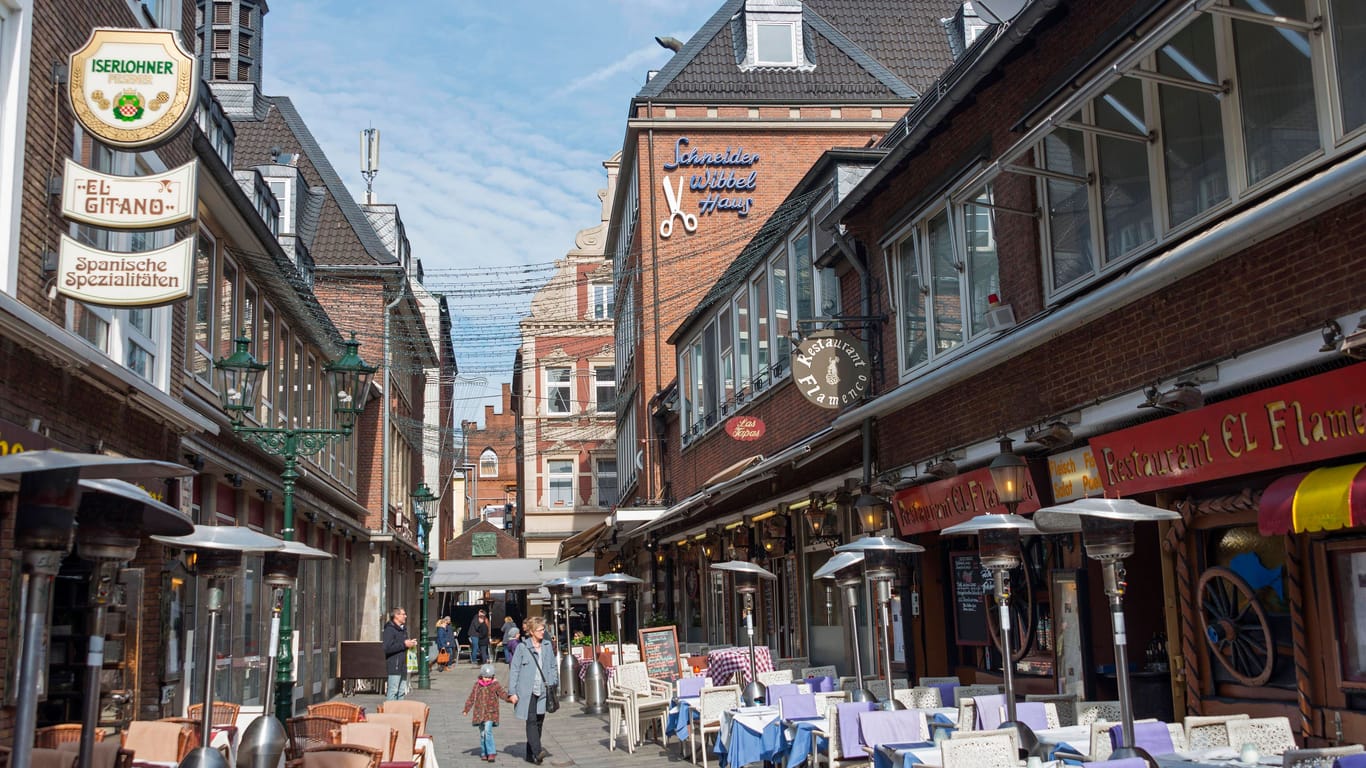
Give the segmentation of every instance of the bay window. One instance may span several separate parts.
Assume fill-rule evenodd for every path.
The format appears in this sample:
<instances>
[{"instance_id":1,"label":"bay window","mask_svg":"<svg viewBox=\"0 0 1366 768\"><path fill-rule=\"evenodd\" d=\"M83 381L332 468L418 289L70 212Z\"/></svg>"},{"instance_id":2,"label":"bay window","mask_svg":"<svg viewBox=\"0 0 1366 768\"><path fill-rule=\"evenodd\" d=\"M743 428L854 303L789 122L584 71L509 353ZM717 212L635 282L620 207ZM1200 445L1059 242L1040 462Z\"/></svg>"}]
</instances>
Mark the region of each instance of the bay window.
<instances>
[{"instance_id":1,"label":"bay window","mask_svg":"<svg viewBox=\"0 0 1366 768\"><path fill-rule=\"evenodd\" d=\"M772 378L776 379L788 369L791 349L788 337L791 330L789 273L787 251L783 249L770 261L769 270L771 278L771 298L773 313L771 325L772 333L771 346L772 370Z\"/></svg>"},{"instance_id":2,"label":"bay window","mask_svg":"<svg viewBox=\"0 0 1366 768\"><path fill-rule=\"evenodd\" d=\"M753 387L755 391L766 388L771 380L768 374L769 358L769 330L770 324L767 276L761 271L750 283L751 304L756 325L754 330Z\"/></svg>"}]
</instances>

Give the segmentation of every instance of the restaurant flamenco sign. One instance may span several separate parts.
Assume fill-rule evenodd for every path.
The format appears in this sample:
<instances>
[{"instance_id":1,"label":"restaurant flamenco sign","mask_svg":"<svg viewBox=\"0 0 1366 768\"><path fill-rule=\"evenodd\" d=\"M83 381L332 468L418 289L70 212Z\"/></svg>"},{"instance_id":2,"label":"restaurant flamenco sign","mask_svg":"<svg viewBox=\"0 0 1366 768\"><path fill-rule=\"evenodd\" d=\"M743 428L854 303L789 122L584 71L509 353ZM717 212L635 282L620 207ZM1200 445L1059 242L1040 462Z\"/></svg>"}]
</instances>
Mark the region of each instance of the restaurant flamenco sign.
<instances>
[{"instance_id":1,"label":"restaurant flamenco sign","mask_svg":"<svg viewBox=\"0 0 1366 768\"><path fill-rule=\"evenodd\" d=\"M943 480L905 489L895 494L892 499L894 514L898 532L902 536L939 530L982 514L1004 514L1009 511L1000 501L988 468L982 468ZM1040 499L1032 478L1027 478L1022 501L1017 506L1016 512L1026 514L1041 508Z\"/></svg>"},{"instance_id":2,"label":"restaurant flamenco sign","mask_svg":"<svg viewBox=\"0 0 1366 768\"><path fill-rule=\"evenodd\" d=\"M1106 494L1123 496L1341 457L1366 452L1366 364L1358 364L1156 420L1135 427L1091 438L1089 442Z\"/></svg>"}]
</instances>

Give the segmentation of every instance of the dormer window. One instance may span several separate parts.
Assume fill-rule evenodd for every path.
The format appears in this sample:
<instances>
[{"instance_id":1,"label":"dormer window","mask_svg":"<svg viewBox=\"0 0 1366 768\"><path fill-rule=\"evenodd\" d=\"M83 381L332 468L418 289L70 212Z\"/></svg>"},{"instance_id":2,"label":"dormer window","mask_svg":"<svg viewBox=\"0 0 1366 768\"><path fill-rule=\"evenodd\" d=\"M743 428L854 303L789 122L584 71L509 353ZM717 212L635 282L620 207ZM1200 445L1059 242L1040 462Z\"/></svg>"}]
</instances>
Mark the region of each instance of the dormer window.
<instances>
[{"instance_id":1,"label":"dormer window","mask_svg":"<svg viewBox=\"0 0 1366 768\"><path fill-rule=\"evenodd\" d=\"M814 65L808 58L804 44L802 5L801 0L746 0L743 18L745 41L741 70L763 67L777 67L811 69Z\"/></svg>"}]
</instances>

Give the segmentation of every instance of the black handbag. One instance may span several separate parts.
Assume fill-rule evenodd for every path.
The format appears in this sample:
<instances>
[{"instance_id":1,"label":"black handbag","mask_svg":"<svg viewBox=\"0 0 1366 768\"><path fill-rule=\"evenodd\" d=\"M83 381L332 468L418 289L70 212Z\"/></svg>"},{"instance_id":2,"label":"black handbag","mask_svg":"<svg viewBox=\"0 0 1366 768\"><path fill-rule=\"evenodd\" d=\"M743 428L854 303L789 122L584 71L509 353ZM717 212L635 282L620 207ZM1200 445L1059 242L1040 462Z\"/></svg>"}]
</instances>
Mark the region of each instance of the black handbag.
<instances>
[{"instance_id":1,"label":"black handbag","mask_svg":"<svg viewBox=\"0 0 1366 768\"><path fill-rule=\"evenodd\" d=\"M535 651L531 651L538 674L542 679L545 690L544 698L547 714L554 713L559 710L558 689L558 685L553 685L549 684L544 675L540 655Z\"/></svg>"}]
</instances>

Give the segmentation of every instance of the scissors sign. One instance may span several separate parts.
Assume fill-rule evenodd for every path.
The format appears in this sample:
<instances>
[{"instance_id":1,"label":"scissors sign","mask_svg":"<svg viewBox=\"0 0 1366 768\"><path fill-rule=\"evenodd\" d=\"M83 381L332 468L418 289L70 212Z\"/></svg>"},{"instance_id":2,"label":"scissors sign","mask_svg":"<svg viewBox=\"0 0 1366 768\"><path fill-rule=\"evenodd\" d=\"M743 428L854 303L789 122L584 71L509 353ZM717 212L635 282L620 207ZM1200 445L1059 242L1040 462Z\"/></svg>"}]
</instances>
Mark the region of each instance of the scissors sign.
<instances>
[{"instance_id":1,"label":"scissors sign","mask_svg":"<svg viewBox=\"0 0 1366 768\"><path fill-rule=\"evenodd\" d=\"M659 233L662 238L669 238L673 230L673 224L675 217L682 221L684 229L690 233L696 231L698 223L695 215L684 212L681 207L681 200L685 183L684 178L680 177L678 181L678 188L675 190L668 176L664 176L662 182L666 199L670 209L669 217L660 224Z\"/></svg>"}]
</instances>

